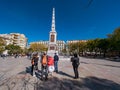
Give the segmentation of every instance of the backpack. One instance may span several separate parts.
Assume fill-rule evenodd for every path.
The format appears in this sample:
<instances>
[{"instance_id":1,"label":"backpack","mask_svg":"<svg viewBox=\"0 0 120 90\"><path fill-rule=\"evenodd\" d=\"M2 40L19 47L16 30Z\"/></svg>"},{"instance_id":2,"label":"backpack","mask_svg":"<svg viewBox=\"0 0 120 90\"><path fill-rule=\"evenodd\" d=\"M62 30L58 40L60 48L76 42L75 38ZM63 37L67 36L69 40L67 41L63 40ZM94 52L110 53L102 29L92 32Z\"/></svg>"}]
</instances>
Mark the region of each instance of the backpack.
<instances>
[{"instance_id":1,"label":"backpack","mask_svg":"<svg viewBox=\"0 0 120 90\"><path fill-rule=\"evenodd\" d=\"M78 66L80 64L79 59L78 57L72 57L71 60L72 64L76 66Z\"/></svg>"},{"instance_id":2,"label":"backpack","mask_svg":"<svg viewBox=\"0 0 120 90\"><path fill-rule=\"evenodd\" d=\"M74 57L74 62L73 60L74 65L79 65L80 63L79 62L79 58Z\"/></svg>"},{"instance_id":3,"label":"backpack","mask_svg":"<svg viewBox=\"0 0 120 90\"><path fill-rule=\"evenodd\" d=\"M47 57L48 56L44 55L42 61L42 65L45 65L43 66L47 65Z\"/></svg>"}]
</instances>

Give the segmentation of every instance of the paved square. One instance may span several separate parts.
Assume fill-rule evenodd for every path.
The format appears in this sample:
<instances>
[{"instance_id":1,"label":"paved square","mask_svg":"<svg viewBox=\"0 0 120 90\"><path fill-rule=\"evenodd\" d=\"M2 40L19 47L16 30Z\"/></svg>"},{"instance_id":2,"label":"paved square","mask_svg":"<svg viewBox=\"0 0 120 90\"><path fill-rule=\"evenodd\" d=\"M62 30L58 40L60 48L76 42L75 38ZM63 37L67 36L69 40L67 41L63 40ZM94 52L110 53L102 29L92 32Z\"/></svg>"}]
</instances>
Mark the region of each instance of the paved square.
<instances>
[{"instance_id":1,"label":"paved square","mask_svg":"<svg viewBox=\"0 0 120 90\"><path fill-rule=\"evenodd\" d=\"M50 75L48 80L44 82L40 80L40 79L36 77L32 77L30 74L30 71L31 61L25 57L15 59L15 58L10 57L5 59L0 58L0 90L120 90L120 62L116 62L99 59L92 59L80 57L80 63L81 61L79 68L79 74L80 78L78 79L73 79L74 75L72 65L69 59L63 60L61 58L59 61L59 73L53 73L53 74L52 78ZM40 68L40 63L39 65L39 70Z\"/></svg>"}]
</instances>

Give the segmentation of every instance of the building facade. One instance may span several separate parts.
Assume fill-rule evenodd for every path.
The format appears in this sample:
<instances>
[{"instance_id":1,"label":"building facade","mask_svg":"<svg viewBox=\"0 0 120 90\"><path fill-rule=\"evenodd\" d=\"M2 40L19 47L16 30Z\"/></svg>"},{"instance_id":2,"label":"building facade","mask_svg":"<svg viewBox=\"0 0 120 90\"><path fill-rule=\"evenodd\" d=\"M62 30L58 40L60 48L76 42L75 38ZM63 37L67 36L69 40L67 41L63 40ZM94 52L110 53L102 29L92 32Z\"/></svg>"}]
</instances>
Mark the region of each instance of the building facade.
<instances>
[{"instance_id":1,"label":"building facade","mask_svg":"<svg viewBox=\"0 0 120 90\"><path fill-rule=\"evenodd\" d=\"M71 44L79 42L87 42L87 40L67 40L66 44L69 45L67 44Z\"/></svg>"},{"instance_id":2,"label":"building facade","mask_svg":"<svg viewBox=\"0 0 120 90\"><path fill-rule=\"evenodd\" d=\"M12 33L8 34L0 34L0 38L1 37L6 41L6 45L12 44L20 46L22 49L26 48L27 44L27 39L24 34L16 33Z\"/></svg>"},{"instance_id":3,"label":"building facade","mask_svg":"<svg viewBox=\"0 0 120 90\"><path fill-rule=\"evenodd\" d=\"M0 38L1 37L5 40L6 44L6 45L13 44L12 36L9 34L0 34Z\"/></svg>"},{"instance_id":4,"label":"building facade","mask_svg":"<svg viewBox=\"0 0 120 90\"><path fill-rule=\"evenodd\" d=\"M63 49L65 49L65 41L61 40L57 40L56 43L57 46L56 49L59 53L62 52ZM38 41L36 42L31 42L30 45L37 43L38 44L42 44L48 47L49 47L49 41Z\"/></svg>"},{"instance_id":5,"label":"building facade","mask_svg":"<svg viewBox=\"0 0 120 90\"><path fill-rule=\"evenodd\" d=\"M10 33L11 37L12 35L13 44L16 45L17 45L24 49L25 47L26 49L27 43L27 39L24 34L16 33Z\"/></svg>"},{"instance_id":6,"label":"building facade","mask_svg":"<svg viewBox=\"0 0 120 90\"><path fill-rule=\"evenodd\" d=\"M62 40L58 40L56 41L57 47L56 46L58 53L61 53L63 49L67 49L66 50L69 48L65 47L69 44L71 44L79 42L86 42L88 40L69 40L65 43L66 42ZM49 45L49 41L44 41L40 40L42 41L31 42L30 45L35 43L42 44L48 47Z\"/></svg>"},{"instance_id":7,"label":"building facade","mask_svg":"<svg viewBox=\"0 0 120 90\"><path fill-rule=\"evenodd\" d=\"M59 53L62 52L63 49L65 49L65 41L59 40L57 42L57 49Z\"/></svg>"}]
</instances>

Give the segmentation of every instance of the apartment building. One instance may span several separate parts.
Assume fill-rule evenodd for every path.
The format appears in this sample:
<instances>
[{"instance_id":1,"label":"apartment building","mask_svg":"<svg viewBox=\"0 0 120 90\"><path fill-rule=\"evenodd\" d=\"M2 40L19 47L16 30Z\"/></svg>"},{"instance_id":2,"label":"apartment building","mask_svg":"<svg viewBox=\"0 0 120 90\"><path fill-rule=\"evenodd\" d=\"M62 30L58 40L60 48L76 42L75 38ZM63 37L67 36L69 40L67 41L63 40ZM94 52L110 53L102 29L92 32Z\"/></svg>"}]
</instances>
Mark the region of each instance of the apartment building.
<instances>
[{"instance_id":1,"label":"apartment building","mask_svg":"<svg viewBox=\"0 0 120 90\"><path fill-rule=\"evenodd\" d=\"M87 42L87 40L67 40L66 44L70 44L80 42Z\"/></svg>"},{"instance_id":2,"label":"apartment building","mask_svg":"<svg viewBox=\"0 0 120 90\"><path fill-rule=\"evenodd\" d=\"M12 36L8 34L0 34L0 38L1 37L6 41L6 45L12 44L13 43Z\"/></svg>"},{"instance_id":3,"label":"apartment building","mask_svg":"<svg viewBox=\"0 0 120 90\"><path fill-rule=\"evenodd\" d=\"M16 45L17 45L24 49L27 45L27 39L24 34L16 33L10 33L11 37L12 35L13 44Z\"/></svg>"},{"instance_id":4,"label":"apartment building","mask_svg":"<svg viewBox=\"0 0 120 90\"><path fill-rule=\"evenodd\" d=\"M59 40L57 42L57 48L59 52L62 52L63 49L65 49L65 41Z\"/></svg>"},{"instance_id":5,"label":"apartment building","mask_svg":"<svg viewBox=\"0 0 120 90\"><path fill-rule=\"evenodd\" d=\"M8 34L0 34L0 38L1 37L6 41L6 45L12 44L20 46L22 49L26 48L27 44L27 39L24 34L16 33L12 33Z\"/></svg>"}]
</instances>

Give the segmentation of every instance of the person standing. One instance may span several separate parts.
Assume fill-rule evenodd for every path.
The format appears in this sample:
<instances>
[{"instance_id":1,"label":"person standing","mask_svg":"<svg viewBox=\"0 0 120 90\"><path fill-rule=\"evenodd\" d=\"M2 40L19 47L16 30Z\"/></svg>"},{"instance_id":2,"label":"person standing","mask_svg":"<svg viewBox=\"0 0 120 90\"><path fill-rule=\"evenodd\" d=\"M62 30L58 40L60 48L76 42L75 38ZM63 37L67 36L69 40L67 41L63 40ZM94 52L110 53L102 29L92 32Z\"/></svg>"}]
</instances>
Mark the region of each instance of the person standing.
<instances>
[{"instance_id":1,"label":"person standing","mask_svg":"<svg viewBox=\"0 0 120 90\"><path fill-rule=\"evenodd\" d=\"M43 70L43 68L47 68L48 58L48 57L45 52L44 52L42 56L41 57L41 62L40 60L41 64L41 70Z\"/></svg>"},{"instance_id":2,"label":"person standing","mask_svg":"<svg viewBox=\"0 0 120 90\"><path fill-rule=\"evenodd\" d=\"M34 61L35 61L35 69L38 70L38 65L39 57L38 53L36 53Z\"/></svg>"},{"instance_id":3,"label":"person standing","mask_svg":"<svg viewBox=\"0 0 120 90\"><path fill-rule=\"evenodd\" d=\"M54 58L54 62L55 72L58 73L58 64L59 58L57 54L55 52Z\"/></svg>"},{"instance_id":4,"label":"person standing","mask_svg":"<svg viewBox=\"0 0 120 90\"><path fill-rule=\"evenodd\" d=\"M45 52L44 53L41 58L41 79L43 80L47 80L48 76L48 64L47 66L48 62L48 57Z\"/></svg>"},{"instance_id":5,"label":"person standing","mask_svg":"<svg viewBox=\"0 0 120 90\"><path fill-rule=\"evenodd\" d=\"M31 61L32 67L31 71L33 76L35 76L34 72L32 71L35 70L33 69L38 70L38 62L39 58L38 53L37 53L33 55L33 57Z\"/></svg>"},{"instance_id":6,"label":"person standing","mask_svg":"<svg viewBox=\"0 0 120 90\"><path fill-rule=\"evenodd\" d=\"M79 58L77 54L75 52L74 57L71 58L71 60L74 72L75 76L74 79L80 78L79 77L78 67L80 63L79 62Z\"/></svg>"},{"instance_id":7,"label":"person standing","mask_svg":"<svg viewBox=\"0 0 120 90\"><path fill-rule=\"evenodd\" d=\"M31 60L31 65L32 63L31 69L31 73L33 77L34 64L35 55L34 54Z\"/></svg>"}]
</instances>

